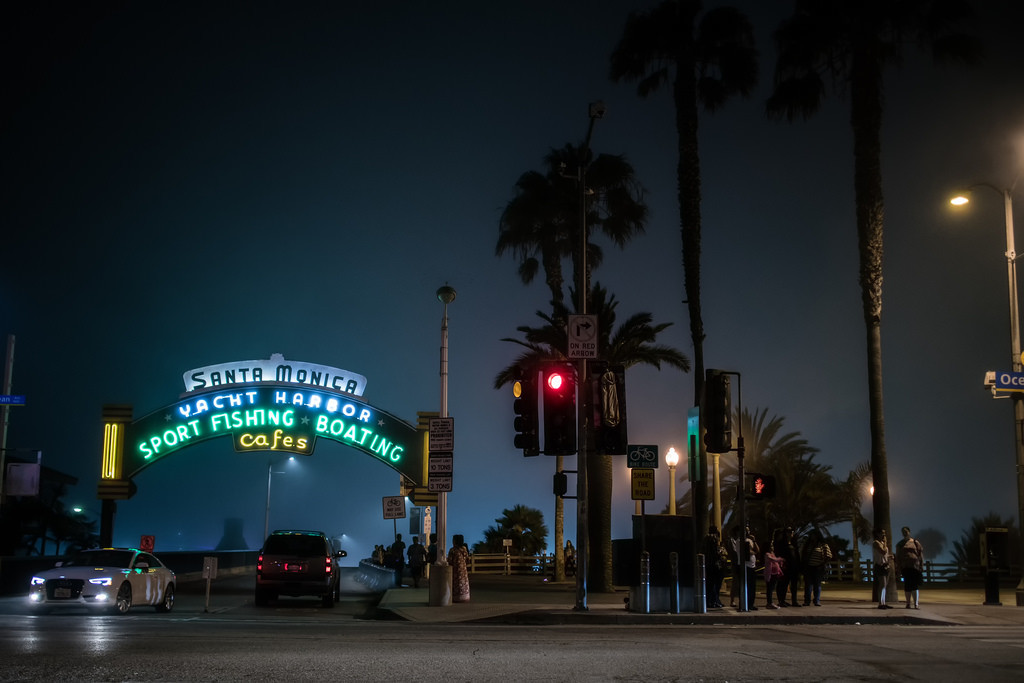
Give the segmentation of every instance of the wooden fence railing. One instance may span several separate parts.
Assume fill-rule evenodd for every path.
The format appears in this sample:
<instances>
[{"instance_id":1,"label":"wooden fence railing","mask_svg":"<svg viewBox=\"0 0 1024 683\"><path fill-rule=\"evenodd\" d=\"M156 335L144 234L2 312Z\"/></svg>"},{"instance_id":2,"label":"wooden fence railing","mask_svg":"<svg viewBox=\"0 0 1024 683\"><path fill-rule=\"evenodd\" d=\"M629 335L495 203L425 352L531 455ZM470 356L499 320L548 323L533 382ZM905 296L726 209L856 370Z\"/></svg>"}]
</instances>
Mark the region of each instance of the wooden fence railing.
<instances>
[{"instance_id":1,"label":"wooden fence railing","mask_svg":"<svg viewBox=\"0 0 1024 683\"><path fill-rule=\"evenodd\" d=\"M523 556L499 554L488 554L476 553L470 555L469 573L486 574L515 575L543 574L554 573L554 555Z\"/></svg>"},{"instance_id":2,"label":"wooden fence railing","mask_svg":"<svg viewBox=\"0 0 1024 683\"><path fill-rule=\"evenodd\" d=\"M484 574L511 575L554 574L554 555L525 556L475 553L470 555L469 573ZM960 566L955 563L943 563L927 561L924 567L924 579L925 583L978 582L984 580L984 569L979 565ZM865 582L870 583L873 579L873 564L869 559L858 562L859 568L852 562L840 559L831 561L827 580L833 582ZM1010 571L1003 574L1007 577L1020 577L1020 566L1011 566Z\"/></svg>"}]
</instances>

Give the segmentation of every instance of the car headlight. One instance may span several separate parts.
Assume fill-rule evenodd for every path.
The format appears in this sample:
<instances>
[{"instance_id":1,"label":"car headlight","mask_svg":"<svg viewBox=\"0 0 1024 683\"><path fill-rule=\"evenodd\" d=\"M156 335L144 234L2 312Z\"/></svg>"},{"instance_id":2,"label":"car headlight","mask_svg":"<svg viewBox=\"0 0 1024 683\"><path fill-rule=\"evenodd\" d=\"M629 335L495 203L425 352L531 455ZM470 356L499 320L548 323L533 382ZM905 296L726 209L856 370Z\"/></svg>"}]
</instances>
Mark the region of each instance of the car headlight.
<instances>
[{"instance_id":1,"label":"car headlight","mask_svg":"<svg viewBox=\"0 0 1024 683\"><path fill-rule=\"evenodd\" d=\"M41 586L45 584L45 579L34 575L31 579L31 586Z\"/></svg>"},{"instance_id":2,"label":"car headlight","mask_svg":"<svg viewBox=\"0 0 1024 683\"><path fill-rule=\"evenodd\" d=\"M108 586L112 585L112 579L108 577L98 578L89 579L89 583L95 585Z\"/></svg>"}]
</instances>

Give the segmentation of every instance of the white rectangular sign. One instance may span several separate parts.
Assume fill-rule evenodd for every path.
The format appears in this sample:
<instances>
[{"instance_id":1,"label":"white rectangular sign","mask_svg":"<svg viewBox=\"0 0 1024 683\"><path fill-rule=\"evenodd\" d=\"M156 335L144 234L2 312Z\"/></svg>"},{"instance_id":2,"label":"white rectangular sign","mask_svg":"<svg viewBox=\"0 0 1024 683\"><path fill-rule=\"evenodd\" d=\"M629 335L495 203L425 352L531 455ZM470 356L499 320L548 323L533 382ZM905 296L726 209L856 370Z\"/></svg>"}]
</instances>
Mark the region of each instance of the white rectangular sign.
<instances>
[{"instance_id":1,"label":"white rectangular sign","mask_svg":"<svg viewBox=\"0 0 1024 683\"><path fill-rule=\"evenodd\" d=\"M405 496L386 496L382 498L383 504L383 519L400 519L406 517L405 500Z\"/></svg>"},{"instance_id":2,"label":"white rectangular sign","mask_svg":"<svg viewBox=\"0 0 1024 683\"><path fill-rule=\"evenodd\" d=\"M454 449L454 418L450 417L435 417L429 419L428 451L432 453L452 453Z\"/></svg>"},{"instance_id":3,"label":"white rectangular sign","mask_svg":"<svg viewBox=\"0 0 1024 683\"><path fill-rule=\"evenodd\" d=\"M568 340L567 357L571 359L596 359L598 355L597 341L598 337L597 315L569 315L568 320L567 331Z\"/></svg>"},{"instance_id":4,"label":"white rectangular sign","mask_svg":"<svg viewBox=\"0 0 1024 683\"><path fill-rule=\"evenodd\" d=\"M442 475L428 475L427 489L431 492L452 492L452 475Z\"/></svg>"},{"instance_id":5,"label":"white rectangular sign","mask_svg":"<svg viewBox=\"0 0 1024 683\"><path fill-rule=\"evenodd\" d=\"M453 475L453 457L450 455L437 455L431 454L428 459L428 476L432 477L435 475Z\"/></svg>"}]
</instances>

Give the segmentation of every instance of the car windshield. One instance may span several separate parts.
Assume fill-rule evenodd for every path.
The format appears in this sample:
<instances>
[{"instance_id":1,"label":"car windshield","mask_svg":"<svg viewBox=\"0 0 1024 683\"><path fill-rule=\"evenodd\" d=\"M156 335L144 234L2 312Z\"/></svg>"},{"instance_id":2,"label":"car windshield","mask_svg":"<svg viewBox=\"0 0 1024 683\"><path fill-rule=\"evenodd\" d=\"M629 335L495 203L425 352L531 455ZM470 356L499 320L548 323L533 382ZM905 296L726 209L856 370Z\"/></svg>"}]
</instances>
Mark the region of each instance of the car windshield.
<instances>
[{"instance_id":1,"label":"car windshield","mask_svg":"<svg viewBox=\"0 0 1024 683\"><path fill-rule=\"evenodd\" d=\"M267 539L264 549L264 553L279 554L290 554L307 556L326 555L324 539L320 536L310 535L272 535Z\"/></svg>"},{"instance_id":2,"label":"car windshield","mask_svg":"<svg viewBox=\"0 0 1024 683\"><path fill-rule=\"evenodd\" d=\"M132 551L116 550L97 550L80 552L70 560L65 562L62 566L79 566L112 567L128 568L134 554Z\"/></svg>"}]
</instances>

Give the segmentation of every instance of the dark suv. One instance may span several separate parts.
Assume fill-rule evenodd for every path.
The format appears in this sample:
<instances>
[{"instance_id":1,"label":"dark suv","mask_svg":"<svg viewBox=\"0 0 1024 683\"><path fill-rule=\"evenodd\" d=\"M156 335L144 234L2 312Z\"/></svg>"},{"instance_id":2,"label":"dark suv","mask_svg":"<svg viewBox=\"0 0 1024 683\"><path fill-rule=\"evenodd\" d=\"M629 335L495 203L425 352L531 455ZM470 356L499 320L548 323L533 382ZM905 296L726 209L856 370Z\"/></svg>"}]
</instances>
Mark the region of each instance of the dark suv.
<instances>
[{"instance_id":1,"label":"dark suv","mask_svg":"<svg viewBox=\"0 0 1024 683\"><path fill-rule=\"evenodd\" d=\"M279 530L272 533L266 540L258 558L255 594L255 605L262 606L281 595L294 596L316 596L320 598L324 607L333 607L339 591L338 558L345 557L347 553L342 550L335 551L326 534L317 531Z\"/></svg>"}]
</instances>

